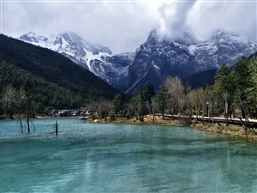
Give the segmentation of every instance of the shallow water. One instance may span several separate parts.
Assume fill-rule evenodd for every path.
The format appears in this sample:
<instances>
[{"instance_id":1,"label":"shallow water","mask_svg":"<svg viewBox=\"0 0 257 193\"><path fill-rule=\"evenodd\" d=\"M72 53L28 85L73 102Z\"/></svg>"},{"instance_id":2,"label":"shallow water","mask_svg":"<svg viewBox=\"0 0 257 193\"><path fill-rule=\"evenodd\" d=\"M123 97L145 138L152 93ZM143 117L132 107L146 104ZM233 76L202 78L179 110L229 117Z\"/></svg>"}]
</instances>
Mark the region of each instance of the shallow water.
<instances>
[{"instance_id":1,"label":"shallow water","mask_svg":"<svg viewBox=\"0 0 257 193\"><path fill-rule=\"evenodd\" d=\"M21 133L15 121L0 121L1 147L1 171L0 192L103 192L198 192L257 192L257 144L243 142L204 133L191 128L160 126L121 125L105 124L88 124L76 118L58 118L60 119L40 119L34 120L35 127L29 135ZM55 137L52 126L58 120L59 125L59 135Z\"/></svg>"}]
</instances>

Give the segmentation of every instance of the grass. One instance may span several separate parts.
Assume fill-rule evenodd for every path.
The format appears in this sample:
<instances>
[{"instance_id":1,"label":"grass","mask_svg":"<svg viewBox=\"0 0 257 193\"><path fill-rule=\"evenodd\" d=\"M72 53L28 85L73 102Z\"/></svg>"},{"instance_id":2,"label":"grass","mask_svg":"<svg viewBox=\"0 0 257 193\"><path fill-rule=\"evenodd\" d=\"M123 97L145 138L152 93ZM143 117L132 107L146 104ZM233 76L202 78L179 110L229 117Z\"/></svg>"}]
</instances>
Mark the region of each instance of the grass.
<instances>
[{"instance_id":1,"label":"grass","mask_svg":"<svg viewBox=\"0 0 257 193\"><path fill-rule=\"evenodd\" d=\"M107 121L104 121L104 119L100 119L92 121L92 120L89 122L106 123L126 124L147 125L158 125L179 126L185 126L189 127L196 128L209 133L213 133L225 136L229 136L239 138L251 140L257 142L257 135L250 131L246 132L242 126L234 125L230 124L229 126L226 126L226 124L211 123L207 123L197 122L187 119L181 119L179 120L168 118L163 119L161 116L156 116L154 122L152 115L146 115L143 122L140 122L136 117L128 118L130 119L124 118L117 118L114 120L107 119Z\"/></svg>"}]
</instances>

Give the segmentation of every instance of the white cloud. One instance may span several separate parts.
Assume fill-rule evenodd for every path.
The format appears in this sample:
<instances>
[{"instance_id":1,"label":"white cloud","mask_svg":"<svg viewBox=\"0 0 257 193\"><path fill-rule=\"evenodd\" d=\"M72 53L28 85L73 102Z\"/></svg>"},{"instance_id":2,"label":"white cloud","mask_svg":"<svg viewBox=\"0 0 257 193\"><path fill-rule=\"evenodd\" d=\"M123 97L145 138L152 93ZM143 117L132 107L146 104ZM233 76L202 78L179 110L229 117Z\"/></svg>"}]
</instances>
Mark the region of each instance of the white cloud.
<instances>
[{"instance_id":1,"label":"white cloud","mask_svg":"<svg viewBox=\"0 0 257 193\"><path fill-rule=\"evenodd\" d=\"M225 28L239 33L251 41L256 41L256 2L229 2L225 1L209 2L199 1L167 1L150 0L144 1L140 0L128 1L109 1L94 2L78 1L67 1L63 2L59 1L22 2L23 1L11 2L6 0L2 2L2 31L4 34L16 37L25 33L32 31L40 35L45 35L56 34L65 31L73 31L92 43L97 43L109 47L115 53L126 51L134 51L146 40L149 33L154 27L160 26L160 33L164 36L171 39L178 36L184 31L189 32L199 38L205 38L213 29L220 28Z\"/></svg>"},{"instance_id":2,"label":"white cloud","mask_svg":"<svg viewBox=\"0 0 257 193\"><path fill-rule=\"evenodd\" d=\"M181 33L183 32L187 32L191 31L190 26L191 25L187 23L188 15L190 11L195 3L195 1L189 1L187 2L179 2L171 3L167 4L167 3L162 5L159 10L160 12L160 22L159 31L160 35L170 40L175 40L181 37Z\"/></svg>"},{"instance_id":3,"label":"white cloud","mask_svg":"<svg viewBox=\"0 0 257 193\"><path fill-rule=\"evenodd\" d=\"M256 2L252 1L253 2L230 2L224 1L226 2L214 2L210 3L206 2L197 2L190 12L188 19L188 23L190 23L190 25L195 34L200 38L206 38L210 32L218 28L224 28L228 30L237 32L245 38L256 43Z\"/></svg>"},{"instance_id":4,"label":"white cloud","mask_svg":"<svg viewBox=\"0 0 257 193\"><path fill-rule=\"evenodd\" d=\"M251 41L257 43L256 39L256 27L257 23L256 20L257 16L256 14L257 10L256 5L256 1L252 0L248 1L208 1L196 0L198 1L182 2L176 2L164 7L163 9L160 9L161 20L160 25L160 33L167 38L171 40L178 38L181 33L186 32L199 39L206 39L214 30L222 28L227 30L236 32L246 39Z\"/></svg>"},{"instance_id":5,"label":"white cloud","mask_svg":"<svg viewBox=\"0 0 257 193\"><path fill-rule=\"evenodd\" d=\"M28 32L32 31L40 35L58 33L65 31L73 31L89 41L110 47L115 52L130 51L134 51L141 43L145 41L150 30L154 28L158 23L157 11L154 13L144 1L139 3L105 2L55 2L36 2L32 3L20 2L10 3L3 3L3 33L15 37Z\"/></svg>"}]
</instances>

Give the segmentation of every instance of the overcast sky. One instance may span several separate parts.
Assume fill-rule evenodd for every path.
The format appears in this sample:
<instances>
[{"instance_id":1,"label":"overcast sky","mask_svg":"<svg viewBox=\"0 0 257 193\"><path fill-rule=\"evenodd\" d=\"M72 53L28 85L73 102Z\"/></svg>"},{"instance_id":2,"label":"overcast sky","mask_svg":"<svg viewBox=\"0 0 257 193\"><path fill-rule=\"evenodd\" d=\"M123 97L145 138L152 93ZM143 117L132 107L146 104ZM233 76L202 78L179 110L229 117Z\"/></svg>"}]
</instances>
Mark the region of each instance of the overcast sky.
<instances>
[{"instance_id":1,"label":"overcast sky","mask_svg":"<svg viewBox=\"0 0 257 193\"><path fill-rule=\"evenodd\" d=\"M256 0L226 1L200 0L178 1L143 0L127 0L123 1L113 0L110 1L106 0L99 1L89 0L26 0L1 0L1 32L9 36L16 37L32 31L39 35L45 35L56 34L66 31L73 31L85 39L91 42L107 46L115 53L127 51L134 51L146 40L149 33L153 28L158 27L160 35L171 40L175 38L185 31L200 39L205 39L215 29L222 28L239 33L242 37L256 44L257 38L256 32L257 24L257 10Z\"/></svg>"}]
</instances>

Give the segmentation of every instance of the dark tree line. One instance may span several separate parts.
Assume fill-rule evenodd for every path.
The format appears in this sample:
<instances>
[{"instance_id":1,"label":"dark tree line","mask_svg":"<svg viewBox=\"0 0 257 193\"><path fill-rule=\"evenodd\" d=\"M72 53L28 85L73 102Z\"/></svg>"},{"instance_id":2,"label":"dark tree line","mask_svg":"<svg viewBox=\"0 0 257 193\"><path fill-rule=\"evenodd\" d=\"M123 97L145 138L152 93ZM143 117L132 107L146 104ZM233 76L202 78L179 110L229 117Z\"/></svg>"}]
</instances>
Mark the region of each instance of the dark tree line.
<instances>
[{"instance_id":1,"label":"dark tree line","mask_svg":"<svg viewBox=\"0 0 257 193\"><path fill-rule=\"evenodd\" d=\"M161 113L164 119L164 113L176 115L181 114L190 116L194 115L199 116L206 116L210 117L219 116L223 116L226 118L245 118L249 117L253 118L257 118L257 62L255 58L248 59L243 56L231 69L224 64L218 69L215 79L214 85L203 87L205 88L192 89L189 87L184 85L179 77L168 77L162 85L161 85L159 90L155 92L152 84L148 83L143 87L139 89L129 99L124 100L125 97L120 94L115 97L113 101L113 108L115 115L119 112L126 112L124 116L137 116L139 120L143 121L143 117L147 114L153 114L153 122L155 113Z\"/></svg>"},{"instance_id":2,"label":"dark tree line","mask_svg":"<svg viewBox=\"0 0 257 193\"><path fill-rule=\"evenodd\" d=\"M176 115L180 114L185 115L207 116L211 117L216 116L223 116L227 119L234 117L243 118L257 118L257 62L255 56L249 59L242 57L231 69L224 64L218 69L215 79L214 85L203 87L205 88L192 89L183 83L179 77L168 77L156 92L152 84L148 83L139 89L130 97L122 93L117 94L112 101L105 98L97 98L93 96L85 99L80 92L76 92L46 81L38 76L34 76L22 69L5 61L1 61L0 70L0 83L2 86L0 89L0 114L8 114L11 118L14 113L27 113L32 116L36 113L45 111L52 108L78 108L86 105L90 109L95 112L93 118L102 118L106 119L110 117L113 119L117 117L128 118L132 116L136 116L138 120L143 121L145 115L151 114L155 122L155 113L161 113L164 119L165 113Z\"/></svg>"},{"instance_id":3,"label":"dark tree line","mask_svg":"<svg viewBox=\"0 0 257 193\"><path fill-rule=\"evenodd\" d=\"M55 108L77 108L85 104L85 99L78 93L73 92L65 88L63 88L53 83L48 82L43 79L39 77L34 76L24 70L20 69L13 65L4 61L1 61L0 66L0 86L1 84L0 93L0 114L8 114L12 119L12 115L27 112L31 114L42 113L48 109Z\"/></svg>"}]
</instances>

